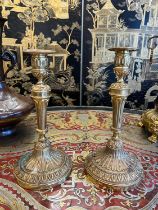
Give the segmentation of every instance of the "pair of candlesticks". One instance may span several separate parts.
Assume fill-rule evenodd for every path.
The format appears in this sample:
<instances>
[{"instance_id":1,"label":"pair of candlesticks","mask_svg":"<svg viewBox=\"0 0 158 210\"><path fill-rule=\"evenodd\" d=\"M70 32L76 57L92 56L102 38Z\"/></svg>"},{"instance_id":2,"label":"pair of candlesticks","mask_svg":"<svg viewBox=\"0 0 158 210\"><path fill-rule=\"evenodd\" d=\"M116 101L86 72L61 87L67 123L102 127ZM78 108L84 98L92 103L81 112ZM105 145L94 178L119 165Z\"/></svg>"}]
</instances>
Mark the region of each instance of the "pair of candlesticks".
<instances>
[{"instance_id":1,"label":"pair of candlesticks","mask_svg":"<svg viewBox=\"0 0 158 210\"><path fill-rule=\"evenodd\" d=\"M51 90L48 85L44 84L43 80L48 74L48 54L52 54L52 50L45 50L31 49L26 52L32 54L31 63L32 61L32 73L38 80L37 84L33 86L31 96L35 103L37 114L37 131L39 136L36 144L35 144L33 152L30 152L21 157L15 167L14 174L19 185L27 189L33 189L38 190L51 188L64 182L70 174L72 169L72 162L70 157L62 151L52 147L46 136L47 131L46 120L47 117L46 112ZM112 129L113 133L112 138L108 140L106 147L100 149L88 155L85 161L85 169L90 176L99 182L115 188L127 189L136 185L140 182L143 176L143 169L141 163L134 154L129 153L123 149L123 143L120 137L122 122L122 118L124 106L126 99L129 94L129 90L128 85L124 82L124 78L128 75L128 69L130 61L130 56L134 49L130 48L113 48L109 50L115 51L115 66L114 71L118 81L110 86L109 92L112 98L113 112L113 122Z\"/></svg>"}]
</instances>

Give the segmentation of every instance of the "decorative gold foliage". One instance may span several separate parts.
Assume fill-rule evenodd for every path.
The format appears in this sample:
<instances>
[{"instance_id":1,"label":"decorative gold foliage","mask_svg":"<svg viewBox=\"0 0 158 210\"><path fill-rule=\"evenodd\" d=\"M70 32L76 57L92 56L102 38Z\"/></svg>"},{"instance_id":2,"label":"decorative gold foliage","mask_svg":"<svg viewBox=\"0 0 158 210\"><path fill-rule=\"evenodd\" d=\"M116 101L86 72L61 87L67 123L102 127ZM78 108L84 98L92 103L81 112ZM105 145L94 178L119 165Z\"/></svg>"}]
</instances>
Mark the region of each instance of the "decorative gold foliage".
<instances>
[{"instance_id":1,"label":"decorative gold foliage","mask_svg":"<svg viewBox=\"0 0 158 210\"><path fill-rule=\"evenodd\" d=\"M89 13L92 18L93 24L93 28L96 28L97 21L97 17L96 12L101 10L101 9L106 2L106 0L98 0L96 1L92 0L88 0L88 2L86 6L86 9L88 13Z\"/></svg>"},{"instance_id":2,"label":"decorative gold foliage","mask_svg":"<svg viewBox=\"0 0 158 210\"><path fill-rule=\"evenodd\" d=\"M78 22L73 22L71 26L66 25L62 26L61 25L57 25L57 28L56 29L52 29L52 31L54 34L56 36L62 32L66 32L65 33L67 37L67 38L62 39L60 42L60 44L64 45L66 50L68 50L71 44L78 46L79 46L79 42L75 39L72 38L73 31L76 30L80 30L80 26Z\"/></svg>"},{"instance_id":3,"label":"decorative gold foliage","mask_svg":"<svg viewBox=\"0 0 158 210\"><path fill-rule=\"evenodd\" d=\"M30 93L32 84L31 71L31 66L28 67L29 63L27 60L27 65L24 59L25 55L23 53L24 50L30 48L50 48L55 49L56 55L52 58L50 58L50 71L54 73L52 76L54 81L55 73L59 76L57 71L62 71L63 75L68 77L69 85L67 91L79 91L75 81L74 76L72 76L72 71L74 68L67 65L67 56L72 55L73 60L75 57L75 61L79 62L80 56L80 42L75 37L76 30L80 30L80 26L78 22L64 24L64 20L62 26L58 25L56 31L54 28L54 36L60 34L62 38L58 43L53 39L52 43L52 37L45 37L46 33L41 30L41 33L36 33L36 29L37 23L45 23L52 18L54 23L56 21L55 19L69 19L69 10L72 9L74 10L79 4L79 0L13 0L0 0L0 6L2 6L2 14L9 20L6 25L5 30L6 35L8 29L12 30L12 24L10 24L10 14L21 20L22 28L24 24L26 29L16 32L21 39L9 38L4 34L4 38L3 43L8 47L10 44L12 47L20 56L18 56L18 66L7 74L7 83L13 88L17 91L26 94ZM58 98L57 103L63 101L64 105L69 104L73 105L74 99L71 99L64 91L62 96ZM57 90L63 90L63 84L58 84L59 87L53 86L53 88L57 88ZM57 77L60 82L65 84L62 79ZM14 15L12 12L18 13ZM61 43L62 47L59 45Z\"/></svg>"}]
</instances>

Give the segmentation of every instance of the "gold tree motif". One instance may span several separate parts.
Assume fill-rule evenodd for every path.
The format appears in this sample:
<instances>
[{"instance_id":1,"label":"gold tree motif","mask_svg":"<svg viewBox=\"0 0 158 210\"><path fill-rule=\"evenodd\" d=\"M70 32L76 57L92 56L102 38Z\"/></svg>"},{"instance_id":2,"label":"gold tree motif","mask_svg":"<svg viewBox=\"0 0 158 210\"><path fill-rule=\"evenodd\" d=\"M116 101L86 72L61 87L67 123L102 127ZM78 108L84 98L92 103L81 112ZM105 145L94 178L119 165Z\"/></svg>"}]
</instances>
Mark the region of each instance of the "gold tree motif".
<instances>
[{"instance_id":1,"label":"gold tree motif","mask_svg":"<svg viewBox=\"0 0 158 210\"><path fill-rule=\"evenodd\" d=\"M84 83L87 89L87 91L91 92L95 90L97 90L101 92L106 90L107 89L106 82L109 75L109 71L107 71L103 73L101 69L102 68L91 68L87 67L88 69L88 76L86 78L89 80L87 85L87 83Z\"/></svg>"},{"instance_id":2,"label":"gold tree motif","mask_svg":"<svg viewBox=\"0 0 158 210\"><path fill-rule=\"evenodd\" d=\"M97 26L97 17L96 12L100 11L106 2L108 0L88 0L89 3L86 5L86 9L88 13L89 13L92 18L93 24L93 28L96 28Z\"/></svg>"},{"instance_id":3,"label":"gold tree motif","mask_svg":"<svg viewBox=\"0 0 158 210\"><path fill-rule=\"evenodd\" d=\"M47 1L48 0L21 0L21 2L26 8L24 12L18 14L19 19L23 21L26 25L27 26L26 31L27 34L26 35L31 38L31 48L36 48L36 39L34 35L35 35L35 23L38 22L45 22L49 20L49 18L54 18L55 16L53 9L50 7Z\"/></svg>"},{"instance_id":4,"label":"gold tree motif","mask_svg":"<svg viewBox=\"0 0 158 210\"><path fill-rule=\"evenodd\" d=\"M68 50L71 44L76 45L78 48L79 46L79 42L75 39L72 38L72 33L73 35L74 30L80 30L80 26L78 22L73 22L71 26L66 25L62 26L61 25L57 25L57 28L56 29L52 29L52 31L54 34L56 36L62 32L63 32L67 35L67 39L65 38L60 41L60 44L65 45L65 49Z\"/></svg>"}]
</instances>

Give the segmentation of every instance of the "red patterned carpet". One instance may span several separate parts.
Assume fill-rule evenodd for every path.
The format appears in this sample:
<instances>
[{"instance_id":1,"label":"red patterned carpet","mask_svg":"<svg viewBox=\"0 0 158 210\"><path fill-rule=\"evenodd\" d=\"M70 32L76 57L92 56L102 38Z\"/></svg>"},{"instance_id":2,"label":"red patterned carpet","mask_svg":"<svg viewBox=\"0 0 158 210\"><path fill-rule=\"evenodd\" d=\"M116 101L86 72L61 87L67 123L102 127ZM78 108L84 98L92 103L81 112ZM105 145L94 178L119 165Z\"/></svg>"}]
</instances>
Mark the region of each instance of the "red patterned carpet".
<instances>
[{"instance_id":1,"label":"red patterned carpet","mask_svg":"<svg viewBox=\"0 0 158 210\"><path fill-rule=\"evenodd\" d=\"M111 123L111 112L105 111L91 111L79 110L77 111L56 111L48 113L48 121L49 131L48 135L52 144L52 146L64 149L66 153L70 155L73 161L73 169L70 178L63 184L57 188L45 191L32 191L23 189L17 185L12 172L14 164L19 158L23 154L27 151L32 150L36 137L35 131L36 125L36 119L34 115L29 116L28 119L18 125L18 134L11 140L5 140L5 142L0 141L0 210L8 209L17 210L32 210L36 209L41 210L46 210L50 209L55 210L135 210L158 210L158 149L155 145L151 144L147 141L147 134L135 124L140 120L140 115L124 114L124 123L122 137L125 143L125 149L136 154L142 163L144 169L145 177L140 184L134 189L127 191L119 191L115 192L111 189L102 188L94 185L94 184L86 175L84 171L84 160L88 153L97 148L105 146L107 140L112 134L110 130Z\"/></svg>"}]
</instances>

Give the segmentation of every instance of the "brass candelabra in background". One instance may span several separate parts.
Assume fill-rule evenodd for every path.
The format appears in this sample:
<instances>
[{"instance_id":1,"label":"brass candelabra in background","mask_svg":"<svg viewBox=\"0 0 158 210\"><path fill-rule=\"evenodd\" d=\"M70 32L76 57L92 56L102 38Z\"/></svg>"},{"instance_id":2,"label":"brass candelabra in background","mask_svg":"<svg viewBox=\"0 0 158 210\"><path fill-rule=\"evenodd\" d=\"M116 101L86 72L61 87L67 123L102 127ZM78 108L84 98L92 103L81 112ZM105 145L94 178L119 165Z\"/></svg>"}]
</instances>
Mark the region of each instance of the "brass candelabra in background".
<instances>
[{"instance_id":1,"label":"brass candelabra in background","mask_svg":"<svg viewBox=\"0 0 158 210\"><path fill-rule=\"evenodd\" d=\"M120 137L121 128L122 122L122 118L125 101L129 94L129 90L128 85L124 82L124 78L128 75L128 69L130 61L130 54L135 49L127 48L114 48L109 50L116 52L115 59L115 66L114 71L117 77L117 82L112 84L109 91L112 98L113 112L113 123L112 128L113 134L112 138L107 141L107 146L89 154L85 161L85 168L88 174L93 178L98 181L109 186L117 189L118 188L126 189L133 186L137 185L141 180L143 176L143 169L141 164L137 158L134 154L129 153L123 149L123 143Z\"/></svg>"},{"instance_id":2,"label":"brass candelabra in background","mask_svg":"<svg viewBox=\"0 0 158 210\"><path fill-rule=\"evenodd\" d=\"M43 79L48 73L48 60L47 55L52 54L52 50L46 50L30 49L25 52L32 54L31 64L32 62L32 72L34 76L38 79L38 83L33 86L31 95L35 103L37 114L37 131L39 135L38 141L35 145L33 152L30 152L21 157L19 161L15 167L14 174L16 178L19 185L27 189L46 189L52 187L50 186L55 186L64 182L69 175L71 171L72 165L71 159L63 151L56 149L52 148L50 143L46 136L47 131L46 122L46 111L50 95L51 90L49 86L43 83Z\"/></svg>"}]
</instances>

